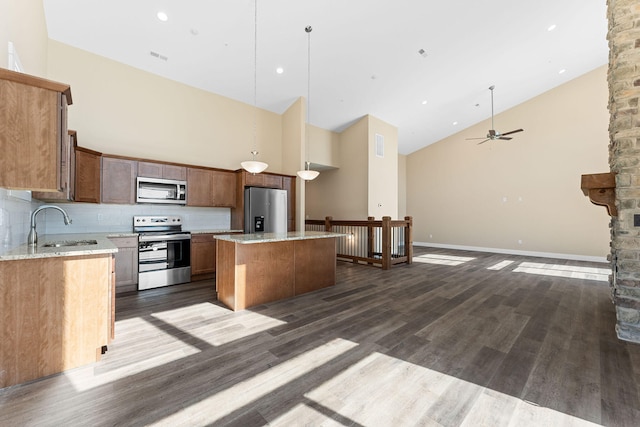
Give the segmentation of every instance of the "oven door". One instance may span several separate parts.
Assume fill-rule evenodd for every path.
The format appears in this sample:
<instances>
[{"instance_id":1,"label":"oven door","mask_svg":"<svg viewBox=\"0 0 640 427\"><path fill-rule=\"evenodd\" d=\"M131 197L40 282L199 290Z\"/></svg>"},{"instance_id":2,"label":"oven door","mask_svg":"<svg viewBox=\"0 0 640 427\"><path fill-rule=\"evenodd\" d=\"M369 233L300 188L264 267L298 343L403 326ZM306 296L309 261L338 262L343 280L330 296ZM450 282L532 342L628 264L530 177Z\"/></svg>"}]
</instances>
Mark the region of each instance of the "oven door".
<instances>
[{"instance_id":1,"label":"oven door","mask_svg":"<svg viewBox=\"0 0 640 427\"><path fill-rule=\"evenodd\" d=\"M191 274L190 261L190 233L168 234L141 234L139 238L139 290L188 282Z\"/></svg>"}]
</instances>

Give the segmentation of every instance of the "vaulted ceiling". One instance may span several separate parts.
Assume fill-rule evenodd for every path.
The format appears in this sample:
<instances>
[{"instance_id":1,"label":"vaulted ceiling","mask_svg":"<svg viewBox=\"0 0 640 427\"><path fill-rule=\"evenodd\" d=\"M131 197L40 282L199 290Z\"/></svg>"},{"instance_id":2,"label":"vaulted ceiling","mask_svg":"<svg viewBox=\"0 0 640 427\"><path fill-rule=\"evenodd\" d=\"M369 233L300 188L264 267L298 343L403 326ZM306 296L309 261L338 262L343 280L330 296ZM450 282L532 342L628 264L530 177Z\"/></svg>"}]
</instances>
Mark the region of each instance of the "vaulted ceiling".
<instances>
[{"instance_id":1,"label":"vaulted ceiling","mask_svg":"<svg viewBox=\"0 0 640 427\"><path fill-rule=\"evenodd\" d=\"M489 86L495 85L495 109L498 113L607 63L608 58L606 0L452 0L442 1L402 0L257 0L257 21L254 0L110 0L43 0L50 38L177 81L247 103L254 104L254 75L256 71L255 100L259 107L278 113L284 112L297 97L310 95L309 120L315 126L339 132L368 113L399 128L399 152L405 155L490 117L491 111ZM158 20L158 11L167 13L167 21ZM311 25L310 46L305 27ZM518 125L505 123L504 129Z\"/></svg>"}]
</instances>

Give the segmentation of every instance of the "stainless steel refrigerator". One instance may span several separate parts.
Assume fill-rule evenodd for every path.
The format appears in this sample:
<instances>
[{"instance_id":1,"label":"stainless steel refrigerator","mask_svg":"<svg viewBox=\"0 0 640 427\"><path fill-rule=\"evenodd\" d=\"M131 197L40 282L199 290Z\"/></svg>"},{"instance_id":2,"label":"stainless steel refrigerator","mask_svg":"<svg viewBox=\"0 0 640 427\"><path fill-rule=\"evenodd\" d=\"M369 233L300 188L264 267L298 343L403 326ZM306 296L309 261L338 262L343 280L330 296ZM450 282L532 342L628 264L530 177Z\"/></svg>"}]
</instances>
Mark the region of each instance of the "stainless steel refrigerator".
<instances>
[{"instance_id":1,"label":"stainless steel refrigerator","mask_svg":"<svg viewBox=\"0 0 640 427\"><path fill-rule=\"evenodd\" d=\"M287 207L287 194L286 190L252 187L246 187L244 194L244 219L245 217L244 230L245 233L286 233L288 228Z\"/></svg>"}]
</instances>

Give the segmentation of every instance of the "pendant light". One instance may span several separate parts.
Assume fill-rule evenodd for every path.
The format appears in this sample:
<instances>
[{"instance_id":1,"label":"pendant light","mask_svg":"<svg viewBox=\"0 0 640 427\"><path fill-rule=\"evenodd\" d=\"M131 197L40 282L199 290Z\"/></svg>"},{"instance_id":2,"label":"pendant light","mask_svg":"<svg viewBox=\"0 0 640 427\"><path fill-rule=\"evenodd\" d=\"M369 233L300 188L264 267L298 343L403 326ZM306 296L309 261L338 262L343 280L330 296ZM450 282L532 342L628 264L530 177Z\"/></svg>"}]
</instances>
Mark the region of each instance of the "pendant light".
<instances>
[{"instance_id":1,"label":"pendant light","mask_svg":"<svg viewBox=\"0 0 640 427\"><path fill-rule=\"evenodd\" d=\"M305 134L305 156L308 160L309 139L310 105L310 79L311 59L310 55L311 47L311 43L310 45L312 26L308 26L304 29L308 36L308 71L307 114ZM319 171L309 170L310 163L307 159L305 162L305 169L297 172L297 175L304 180L307 181L315 179L319 175Z\"/></svg>"},{"instance_id":2,"label":"pendant light","mask_svg":"<svg viewBox=\"0 0 640 427\"><path fill-rule=\"evenodd\" d=\"M257 95L257 0L254 0L254 105L253 142L254 148L251 152L252 156L252 160L241 162L241 167L247 171L253 174L261 173L268 167L268 163L261 162L256 160L256 156L259 154L257 150Z\"/></svg>"}]
</instances>

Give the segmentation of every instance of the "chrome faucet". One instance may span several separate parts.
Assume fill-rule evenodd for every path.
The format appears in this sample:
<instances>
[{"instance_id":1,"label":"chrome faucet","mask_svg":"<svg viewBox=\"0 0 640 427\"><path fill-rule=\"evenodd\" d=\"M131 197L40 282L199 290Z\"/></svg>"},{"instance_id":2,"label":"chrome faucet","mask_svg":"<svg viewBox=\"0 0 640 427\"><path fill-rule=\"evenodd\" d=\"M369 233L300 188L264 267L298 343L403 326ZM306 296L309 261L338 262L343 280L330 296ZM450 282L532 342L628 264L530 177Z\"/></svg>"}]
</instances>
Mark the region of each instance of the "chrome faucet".
<instances>
[{"instance_id":1,"label":"chrome faucet","mask_svg":"<svg viewBox=\"0 0 640 427\"><path fill-rule=\"evenodd\" d=\"M36 219L36 215L41 211L48 208L59 210L62 214L64 218L65 225L69 225L72 221L69 217L67 213L61 208L57 206L53 205L42 205L33 211L31 215L31 222L30 231L28 235L28 240L27 244L31 246L36 246L37 244Z\"/></svg>"}]
</instances>

